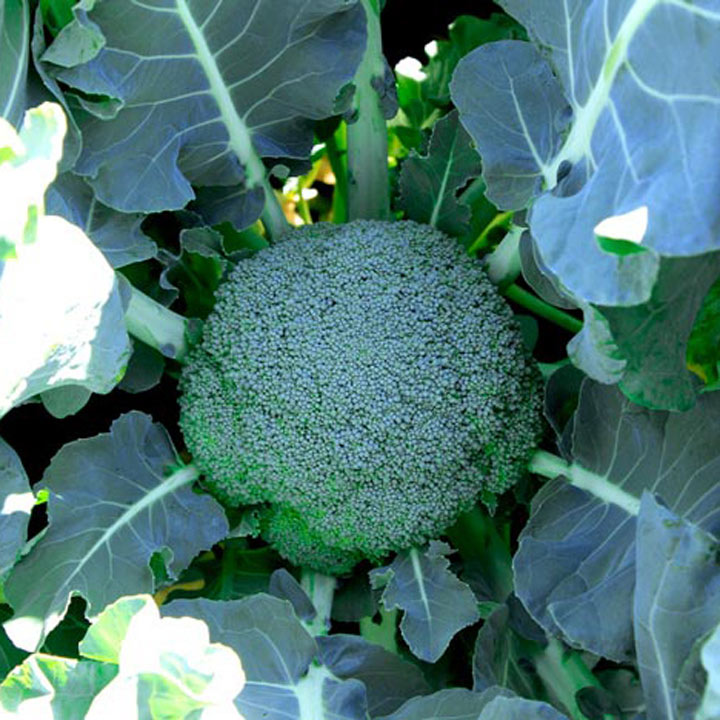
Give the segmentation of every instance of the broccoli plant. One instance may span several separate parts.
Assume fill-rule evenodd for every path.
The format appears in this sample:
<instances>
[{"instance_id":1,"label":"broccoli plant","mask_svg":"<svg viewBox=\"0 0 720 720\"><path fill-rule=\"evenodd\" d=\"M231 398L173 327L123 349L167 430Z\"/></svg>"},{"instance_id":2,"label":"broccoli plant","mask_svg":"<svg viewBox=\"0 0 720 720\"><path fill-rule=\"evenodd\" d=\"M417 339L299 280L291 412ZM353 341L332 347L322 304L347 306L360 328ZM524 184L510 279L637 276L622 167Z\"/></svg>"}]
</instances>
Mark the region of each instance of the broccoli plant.
<instances>
[{"instance_id":1,"label":"broccoli plant","mask_svg":"<svg viewBox=\"0 0 720 720\"><path fill-rule=\"evenodd\" d=\"M419 39L415 57L389 59L395 39L412 33L401 3L378 0L0 0L0 715L4 718L282 718L286 720L383 720L528 718L532 720L712 720L717 719L720 495L716 434L720 417L718 327L720 150L712 131L720 126L717 68L720 18L713 1L502 0L484 5Z\"/></svg>"}]
</instances>

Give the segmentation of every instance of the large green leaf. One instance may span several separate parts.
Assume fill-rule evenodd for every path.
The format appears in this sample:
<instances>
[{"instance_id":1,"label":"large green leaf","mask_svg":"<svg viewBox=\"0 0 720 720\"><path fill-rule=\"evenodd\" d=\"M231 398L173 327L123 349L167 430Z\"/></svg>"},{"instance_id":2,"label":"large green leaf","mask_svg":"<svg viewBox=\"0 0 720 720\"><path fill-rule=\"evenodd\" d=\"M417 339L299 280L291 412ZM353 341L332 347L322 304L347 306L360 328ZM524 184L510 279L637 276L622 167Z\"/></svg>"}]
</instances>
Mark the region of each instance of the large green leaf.
<instances>
[{"instance_id":1,"label":"large green leaf","mask_svg":"<svg viewBox=\"0 0 720 720\"><path fill-rule=\"evenodd\" d=\"M1 579L13 566L27 539L27 529L31 510L35 502L35 498L31 490L27 475L18 456L6 442L0 438L0 576Z\"/></svg>"},{"instance_id":2,"label":"large green leaf","mask_svg":"<svg viewBox=\"0 0 720 720\"><path fill-rule=\"evenodd\" d=\"M327 636L321 636L316 639L320 650L320 659L339 679L354 678L363 682L367 692L368 711L372 717L393 712L409 699L428 693L430 689L419 667L396 654L355 635L335 634Z\"/></svg>"},{"instance_id":3,"label":"large green leaf","mask_svg":"<svg viewBox=\"0 0 720 720\"><path fill-rule=\"evenodd\" d=\"M209 627L211 640L231 646L240 657L246 677L246 684L237 700L237 705L246 720L262 720L273 716L290 720L367 720L367 706L365 688L358 680L340 680L325 666L312 662L318 651L317 645L294 613L290 603L264 594L257 594L240 600L219 602L204 599L174 601L163 608L163 615L175 617L190 616L204 620Z\"/></svg>"},{"instance_id":4,"label":"large green leaf","mask_svg":"<svg viewBox=\"0 0 720 720\"><path fill-rule=\"evenodd\" d=\"M481 693L475 693L463 688L454 688L441 690L428 696L413 698L405 703L393 713L378 720L479 720L484 709L496 698L504 696L512 696L511 692L503 688L493 687Z\"/></svg>"},{"instance_id":5,"label":"large green leaf","mask_svg":"<svg viewBox=\"0 0 720 720\"><path fill-rule=\"evenodd\" d=\"M29 0L1 0L0 5L0 57L2 61L0 65L0 117L4 118L17 128L21 124L26 103L26 79L28 66L30 25L29 14Z\"/></svg>"},{"instance_id":6,"label":"large green leaf","mask_svg":"<svg viewBox=\"0 0 720 720\"><path fill-rule=\"evenodd\" d=\"M76 10L76 23L65 28L62 33L101 30L105 44L91 61L74 66L71 46L56 54L51 45L45 55L47 71L80 93L105 96L114 100L97 105L81 100L85 110L76 113L83 135L83 148L75 170L88 178L101 203L123 211L153 211L181 208L195 197L191 184L203 186L257 185L265 175L259 157L308 158L313 140L311 119L324 118L344 108L336 102L342 88L351 81L364 49L364 19L358 0L332 0L238 3L231 0L164 0L151 3L83 0L83 11Z\"/></svg>"},{"instance_id":7,"label":"large green leaf","mask_svg":"<svg viewBox=\"0 0 720 720\"><path fill-rule=\"evenodd\" d=\"M720 621L720 564L717 559L720 545L716 539L693 524L678 519L671 511L657 504L648 492L642 498L637 530L636 582L633 608L638 664L647 705L647 716L656 720L679 720L690 716L697 706L692 697L684 699L677 689L683 675L696 676L701 673L699 658L692 658L693 646L713 630ZM688 662L696 665L691 671L687 666Z\"/></svg>"},{"instance_id":8,"label":"large green leaf","mask_svg":"<svg viewBox=\"0 0 720 720\"><path fill-rule=\"evenodd\" d=\"M444 543L433 541L424 552L414 548L400 553L390 565L371 571L371 582L374 588L383 587L382 602L388 611L398 607L404 611L400 627L403 637L415 655L428 662L436 662L445 651L454 635L462 629L480 619L476 600L470 587L458 579L449 569L450 562L446 556L452 549Z\"/></svg>"},{"instance_id":9,"label":"large green leaf","mask_svg":"<svg viewBox=\"0 0 720 720\"><path fill-rule=\"evenodd\" d=\"M615 388L584 381L574 421L572 443L573 462L554 465L554 473L560 477L547 483L533 500L531 517L522 533L514 563L517 593L535 619L552 634L562 633L571 644L622 662L634 656L632 603L635 588L637 519L642 493L646 490L656 495L678 515L710 532L720 532L720 484L716 481L720 465L720 449L715 439L720 421L720 397L713 393L702 395L693 409L682 414L654 411L634 405Z\"/></svg>"},{"instance_id":10,"label":"large green leaf","mask_svg":"<svg viewBox=\"0 0 720 720\"><path fill-rule=\"evenodd\" d=\"M510 41L482 46L465 57L458 66L451 87L453 99L484 160L489 197L502 207L518 209L532 205L528 221L546 265L577 298L603 305L632 305L647 302L657 274L659 256L691 256L717 249L720 208L716 201L720 185L720 148L706 139L717 135L720 124L720 90L715 73L715 59L720 53L720 15L714 2L685 3L662 0L628 0L621 2L502 0L500 4L527 28L532 44ZM594 230L601 222L634 211L647 212L647 226L638 238L621 236L651 251L621 256L601 246Z\"/></svg>"},{"instance_id":11,"label":"large green leaf","mask_svg":"<svg viewBox=\"0 0 720 720\"><path fill-rule=\"evenodd\" d=\"M46 209L48 213L60 215L83 230L103 254L108 262L114 269L147 259L155 256L157 249L154 242L143 233L140 226L146 216L139 213L120 213L98 202L91 188L84 179L72 173L68 172L60 175L49 188L46 198Z\"/></svg>"},{"instance_id":12,"label":"large green leaf","mask_svg":"<svg viewBox=\"0 0 720 720\"><path fill-rule=\"evenodd\" d=\"M708 290L720 273L720 252L689 258L662 258L656 283L647 302L633 307L616 307L584 306L585 323L583 329L568 345L568 351L575 364L595 380L608 383L619 382L620 388L633 402L652 408L681 411L692 408L701 385L686 367L688 344L694 321ZM706 327L705 332L711 340L715 329Z\"/></svg>"},{"instance_id":13,"label":"large green leaf","mask_svg":"<svg viewBox=\"0 0 720 720\"><path fill-rule=\"evenodd\" d=\"M195 554L211 546L227 534L227 522L221 507L209 496L194 493L190 485L198 474L185 468L165 477L166 469L179 463L177 455L164 429L142 413L132 411L116 420L108 433L66 444L54 457L43 478L42 485L49 489L48 510L50 527L32 550L14 569L5 586L6 595L16 614L4 627L18 647L34 650L65 613L72 595L80 595L87 600L89 617L97 616L104 607L123 595L153 591L153 574L148 563L155 552L162 552L168 559L168 573L173 578L189 564Z\"/></svg>"},{"instance_id":14,"label":"large green leaf","mask_svg":"<svg viewBox=\"0 0 720 720\"><path fill-rule=\"evenodd\" d=\"M9 675L0 686L0 708L3 712L2 718L20 720L75 720L85 717L93 698L116 675L116 668L102 663L84 662L37 653L29 657Z\"/></svg>"},{"instance_id":15,"label":"large green leaf","mask_svg":"<svg viewBox=\"0 0 720 720\"><path fill-rule=\"evenodd\" d=\"M105 610L88 632L81 646L82 655L117 664L117 675L94 697L85 720L104 720L111 717L121 717L125 720L143 720L147 718L192 718L209 716L234 720L242 720L233 702L244 686L245 677L237 654L226 645L211 643L207 626L202 620L191 617L162 617L152 596L124 597Z\"/></svg>"},{"instance_id":16,"label":"large green leaf","mask_svg":"<svg viewBox=\"0 0 720 720\"><path fill-rule=\"evenodd\" d=\"M48 103L27 112L19 134L5 121L0 118L0 347L13 347L13 352L3 354L3 371L0 375L0 415L27 398L47 390L68 385L78 385L95 392L108 393L121 377L130 352L129 341L124 324L124 313L114 273L101 254L79 228L58 217L43 215L45 189L54 177L62 149L66 121L59 106Z\"/></svg>"}]
</instances>

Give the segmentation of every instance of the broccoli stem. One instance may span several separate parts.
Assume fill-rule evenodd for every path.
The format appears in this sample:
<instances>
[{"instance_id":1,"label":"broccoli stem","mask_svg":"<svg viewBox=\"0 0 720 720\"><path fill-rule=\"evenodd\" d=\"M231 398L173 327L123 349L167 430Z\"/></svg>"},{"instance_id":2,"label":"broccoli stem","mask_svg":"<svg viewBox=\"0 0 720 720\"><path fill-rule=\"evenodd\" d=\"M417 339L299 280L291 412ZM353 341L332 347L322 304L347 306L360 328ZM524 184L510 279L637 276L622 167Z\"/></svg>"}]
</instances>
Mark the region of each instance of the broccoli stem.
<instances>
[{"instance_id":1,"label":"broccoli stem","mask_svg":"<svg viewBox=\"0 0 720 720\"><path fill-rule=\"evenodd\" d=\"M336 131L326 142L326 151L335 179L335 189L333 194L332 215L332 222L339 224L348 221L348 187L347 154L347 126L341 122Z\"/></svg>"},{"instance_id":2,"label":"broccoli stem","mask_svg":"<svg viewBox=\"0 0 720 720\"><path fill-rule=\"evenodd\" d=\"M494 599L500 602L504 601L513 590L512 561L508 539L501 536L495 523L477 504L469 511L461 515L453 526L445 532L453 547L457 549L465 562L472 561L479 562L483 568L483 576L492 590Z\"/></svg>"},{"instance_id":3,"label":"broccoli stem","mask_svg":"<svg viewBox=\"0 0 720 720\"><path fill-rule=\"evenodd\" d=\"M549 452L542 450L537 450L530 460L527 468L533 473L549 479L554 479L561 475L569 478L571 475L571 465L563 459Z\"/></svg>"},{"instance_id":4,"label":"broccoli stem","mask_svg":"<svg viewBox=\"0 0 720 720\"><path fill-rule=\"evenodd\" d=\"M397 621L398 609L388 610L381 605L379 609L380 619L380 623L375 623L372 617L362 617L359 622L360 635L369 642L381 646L386 650L395 654L399 654L397 642Z\"/></svg>"},{"instance_id":5,"label":"broccoli stem","mask_svg":"<svg viewBox=\"0 0 720 720\"><path fill-rule=\"evenodd\" d=\"M512 224L512 220L514 216L514 210L497 214L487 225L475 241L470 246L467 251L471 255L481 251L490 249L490 232L496 228L505 228L509 229ZM482 179L476 179L469 189L461 195L460 200L462 203L463 198L470 193L471 189L474 189L472 185ZM484 182L482 186L484 189Z\"/></svg>"},{"instance_id":6,"label":"broccoli stem","mask_svg":"<svg viewBox=\"0 0 720 720\"><path fill-rule=\"evenodd\" d=\"M503 239L491 254L485 258L486 265L489 277L500 289L504 288L511 284L521 274L521 264L519 252L519 244L521 236L524 230L521 226L511 225Z\"/></svg>"},{"instance_id":7,"label":"broccoli stem","mask_svg":"<svg viewBox=\"0 0 720 720\"><path fill-rule=\"evenodd\" d=\"M544 651L534 658L536 669L541 680L551 695L555 697L564 706L572 720L586 720L586 716L581 710L576 699L576 693L583 688L588 686L601 687L600 683L585 663L581 655L576 651L566 649L558 639L550 637ZM603 720L611 720L614 715L603 715Z\"/></svg>"},{"instance_id":8,"label":"broccoli stem","mask_svg":"<svg viewBox=\"0 0 720 720\"><path fill-rule=\"evenodd\" d=\"M348 216L350 220L361 219L390 220L387 129L380 96L374 85L383 86L385 71L385 64L382 48L379 0L361 0L367 18L367 44L364 56L354 78L356 88L352 108L356 121L347 126L348 188Z\"/></svg>"},{"instance_id":9,"label":"broccoli stem","mask_svg":"<svg viewBox=\"0 0 720 720\"><path fill-rule=\"evenodd\" d=\"M157 350L165 356L182 362L188 352L190 344L187 319L167 308L135 288L131 286L131 299L125 314L126 328L130 334Z\"/></svg>"},{"instance_id":10,"label":"broccoli stem","mask_svg":"<svg viewBox=\"0 0 720 720\"><path fill-rule=\"evenodd\" d=\"M506 298L529 310L535 314L573 333L577 333L581 331L583 327L582 321L555 307L547 303L531 293L515 284L512 284L500 291Z\"/></svg>"},{"instance_id":11,"label":"broccoli stem","mask_svg":"<svg viewBox=\"0 0 720 720\"><path fill-rule=\"evenodd\" d=\"M333 600L337 582L336 578L319 572L303 568L301 578L301 586L311 601L316 611L316 616L310 621L305 622L306 629L314 636L327 635L329 630Z\"/></svg>"}]
</instances>

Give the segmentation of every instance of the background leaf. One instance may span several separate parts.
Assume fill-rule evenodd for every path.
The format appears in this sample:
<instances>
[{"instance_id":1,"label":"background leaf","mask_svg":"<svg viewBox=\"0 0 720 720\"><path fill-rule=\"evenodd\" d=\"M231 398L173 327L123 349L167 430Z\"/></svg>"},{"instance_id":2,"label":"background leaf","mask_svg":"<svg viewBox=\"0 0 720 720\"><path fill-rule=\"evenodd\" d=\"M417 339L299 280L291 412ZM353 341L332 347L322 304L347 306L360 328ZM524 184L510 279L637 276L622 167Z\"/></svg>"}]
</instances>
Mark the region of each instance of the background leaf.
<instances>
[{"instance_id":1,"label":"background leaf","mask_svg":"<svg viewBox=\"0 0 720 720\"><path fill-rule=\"evenodd\" d=\"M387 611L399 607L404 613L400 626L403 637L414 654L421 659L431 663L437 661L447 648L452 637L461 629L480 619L474 595L469 587L448 570L450 562L445 556L452 550L447 544L435 541L423 552L413 549L399 553L389 566L371 571L371 584L376 588L387 582L381 600Z\"/></svg>"},{"instance_id":2,"label":"background leaf","mask_svg":"<svg viewBox=\"0 0 720 720\"><path fill-rule=\"evenodd\" d=\"M594 310L605 319L619 356L625 360L620 385L621 390L635 403L654 408L680 411L689 409L695 402L695 397L700 385L686 366L688 343L696 316L706 294L720 272L720 253L711 253L699 257L662 259L657 281L648 302L638 306L623 308L598 307ZM586 367L580 360L579 367L593 377L592 367Z\"/></svg>"},{"instance_id":3,"label":"background leaf","mask_svg":"<svg viewBox=\"0 0 720 720\"><path fill-rule=\"evenodd\" d=\"M472 668L473 674L473 690L478 693L494 686L502 686L524 697L535 697L541 692L535 669L532 665L532 657L543 649L540 646L516 633L509 622L509 607L503 604L498 606L484 622L477 636L473 654Z\"/></svg>"},{"instance_id":4,"label":"background leaf","mask_svg":"<svg viewBox=\"0 0 720 720\"><path fill-rule=\"evenodd\" d=\"M335 634L328 636L321 636L316 639L320 650L320 660L338 677L343 679L352 678L362 681L367 691L368 712L374 717L394 712L405 702L414 697L426 694L431 690L419 667L397 655L356 635Z\"/></svg>"},{"instance_id":5,"label":"background leaf","mask_svg":"<svg viewBox=\"0 0 720 720\"><path fill-rule=\"evenodd\" d=\"M43 193L54 177L62 148L65 120L60 106L46 103L28 112L18 136L5 124L3 128L5 149L0 152L0 346L13 346L13 353L6 354L0 386L0 415L29 397L50 389L68 385L81 386L95 392L108 393L120 379L129 355L129 341L124 325L124 313L113 271L81 230L61 218L43 215Z\"/></svg>"},{"instance_id":6,"label":"background leaf","mask_svg":"<svg viewBox=\"0 0 720 720\"><path fill-rule=\"evenodd\" d=\"M139 213L122 213L114 210L97 201L91 188L83 178L68 172L61 174L49 188L46 197L46 210L48 214L57 214L83 229L113 268L117 268L154 257L157 251L155 244L142 231L140 226L145 216Z\"/></svg>"},{"instance_id":7,"label":"background leaf","mask_svg":"<svg viewBox=\"0 0 720 720\"><path fill-rule=\"evenodd\" d=\"M712 286L704 299L696 319L689 339L687 356L688 368L701 378L708 385L708 389L718 389L720 385L720 278Z\"/></svg>"},{"instance_id":8,"label":"background leaf","mask_svg":"<svg viewBox=\"0 0 720 720\"><path fill-rule=\"evenodd\" d=\"M707 675L707 684L701 706L696 716L696 720L714 720L720 716L720 624L718 626L704 645L702 649L702 663Z\"/></svg>"},{"instance_id":9,"label":"background leaf","mask_svg":"<svg viewBox=\"0 0 720 720\"><path fill-rule=\"evenodd\" d=\"M478 720L567 720L566 716L562 714L546 703L514 697L497 697L489 703L482 711Z\"/></svg>"},{"instance_id":10,"label":"background leaf","mask_svg":"<svg viewBox=\"0 0 720 720\"><path fill-rule=\"evenodd\" d=\"M229 529L222 509L211 496L195 494L189 486L196 475L178 472L166 480L164 474L167 467L178 463L177 456L164 429L142 413L132 411L116 420L108 433L70 443L62 448L53 459L41 482L50 492L48 502L49 528L42 538L14 569L5 586L6 595L16 614L4 627L17 646L33 651L62 617L73 594L79 594L87 600L89 617L95 616L107 605L124 594L153 591L153 576L148 563L154 552L168 548L171 556L168 571L173 578L189 563L194 555L224 537Z\"/></svg>"},{"instance_id":11,"label":"background leaf","mask_svg":"<svg viewBox=\"0 0 720 720\"><path fill-rule=\"evenodd\" d=\"M452 112L434 124L427 155L423 157L414 153L404 161L399 180L400 192L399 207L403 209L407 218L419 222L429 224L450 235L458 236L467 231L471 215L470 208L459 201L456 195L469 179L479 175L481 168L480 160L472 150L471 138L460 124L457 112Z\"/></svg>"},{"instance_id":12,"label":"background leaf","mask_svg":"<svg viewBox=\"0 0 720 720\"><path fill-rule=\"evenodd\" d=\"M535 47L529 43L509 40L495 42L479 47L464 58L456 68L451 85L451 94L463 124L470 134L483 160L483 177L487 186L486 195L498 208L517 210L527 207L543 191L543 174L550 172L549 167L562 146L564 125L569 120L567 100L553 75L552 69Z\"/></svg>"},{"instance_id":13,"label":"background leaf","mask_svg":"<svg viewBox=\"0 0 720 720\"><path fill-rule=\"evenodd\" d=\"M475 693L463 688L451 688L442 690L427 696L411 699L395 712L378 720L479 720L480 714L490 701L499 695L505 694L511 695L510 691L499 688L491 688L482 693Z\"/></svg>"}]
</instances>

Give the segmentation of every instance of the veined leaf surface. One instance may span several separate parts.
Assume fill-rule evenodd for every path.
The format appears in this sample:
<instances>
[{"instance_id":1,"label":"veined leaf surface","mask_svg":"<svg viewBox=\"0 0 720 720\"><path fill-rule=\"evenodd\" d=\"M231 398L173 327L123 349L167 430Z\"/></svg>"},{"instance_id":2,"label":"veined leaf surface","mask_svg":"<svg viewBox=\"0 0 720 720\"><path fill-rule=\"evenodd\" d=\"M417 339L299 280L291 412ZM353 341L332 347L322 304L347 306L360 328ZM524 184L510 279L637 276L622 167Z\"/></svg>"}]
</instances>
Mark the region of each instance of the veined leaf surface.
<instances>
[{"instance_id":1,"label":"veined leaf surface","mask_svg":"<svg viewBox=\"0 0 720 720\"><path fill-rule=\"evenodd\" d=\"M526 27L533 44L509 41L482 46L461 61L453 79L452 96L484 160L489 197L502 207L518 209L532 205L529 222L544 262L572 293L586 301L606 305L635 305L648 300L658 269L658 255L685 256L701 254L718 248L720 176L720 87L717 82L716 59L720 54L720 12L715 1L679 2L672 0L570 0L548 3L531 0L501 0L500 4ZM623 256L601 250L594 229L601 221L647 207L648 224L639 246L651 251Z\"/></svg>"},{"instance_id":2,"label":"veined leaf surface","mask_svg":"<svg viewBox=\"0 0 720 720\"><path fill-rule=\"evenodd\" d=\"M0 116L8 120L13 126L18 127L22 120L25 109L26 81L29 53L29 0L4 0L0 5L0 57L3 61L0 65Z\"/></svg>"},{"instance_id":3,"label":"veined leaf surface","mask_svg":"<svg viewBox=\"0 0 720 720\"><path fill-rule=\"evenodd\" d=\"M364 720L368 717L365 688L359 680L340 680L325 666L312 662L318 651L315 639L305 630L289 602L261 593L240 600L218 602L205 599L174 601L163 608L163 615L175 617L190 616L204 620L209 627L211 640L222 643L234 649L240 658L247 682L235 703L246 720L260 720L271 717L281 717L290 720Z\"/></svg>"},{"instance_id":4,"label":"veined leaf surface","mask_svg":"<svg viewBox=\"0 0 720 720\"><path fill-rule=\"evenodd\" d=\"M172 578L188 565L197 552L210 547L227 533L227 522L221 507L209 496L194 493L190 486L197 473L179 471L164 479L165 468L178 463L177 456L164 429L142 413L132 412L117 419L108 433L70 443L62 448L50 464L42 482L50 491L48 503L49 528L42 538L14 569L5 586L6 595L16 614L4 625L13 642L24 649L34 650L63 617L72 595L82 595L88 602L88 616L93 617L122 595L153 591L153 576L149 563L153 553L170 549L168 571Z\"/></svg>"},{"instance_id":5,"label":"veined leaf surface","mask_svg":"<svg viewBox=\"0 0 720 720\"><path fill-rule=\"evenodd\" d=\"M634 656L632 603L635 586L637 518L644 490L659 496L675 514L714 534L720 531L720 484L716 481L720 462L716 434L720 419L720 396L716 393L702 394L692 410L682 413L654 411L634 405L616 389L586 380L581 388L579 404L574 418L572 448L573 462L561 473L568 477L549 481L534 498L531 518L522 533L514 562L517 593L533 616L549 633L562 633L571 644L622 662Z\"/></svg>"},{"instance_id":6,"label":"veined leaf surface","mask_svg":"<svg viewBox=\"0 0 720 720\"><path fill-rule=\"evenodd\" d=\"M358 0L305 0L237 2L230 0L160 0L117 2L86 0L87 13L77 13L77 22L101 28L106 44L91 61L71 67L56 66L54 76L85 94L103 95L118 101L110 114L87 103L77 114L83 137L83 149L74 171L86 176L101 202L124 212L179 209L195 197L191 184L203 186L259 185L265 173L259 157L304 158L310 155L313 128L307 120L324 118L344 108L337 102L341 89L351 81L365 46L364 19Z\"/></svg>"}]
</instances>

